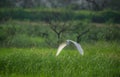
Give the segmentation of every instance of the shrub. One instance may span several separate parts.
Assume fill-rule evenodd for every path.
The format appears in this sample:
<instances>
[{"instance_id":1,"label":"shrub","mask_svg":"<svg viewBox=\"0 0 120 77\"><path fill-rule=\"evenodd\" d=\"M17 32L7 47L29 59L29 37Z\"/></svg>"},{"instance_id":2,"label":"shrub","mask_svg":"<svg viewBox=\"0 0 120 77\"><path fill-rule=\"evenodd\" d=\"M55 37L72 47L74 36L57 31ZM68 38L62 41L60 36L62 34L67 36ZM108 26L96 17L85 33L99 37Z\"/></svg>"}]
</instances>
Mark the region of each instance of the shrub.
<instances>
[{"instance_id":1,"label":"shrub","mask_svg":"<svg viewBox=\"0 0 120 77\"><path fill-rule=\"evenodd\" d=\"M92 17L92 21L95 22L102 23L106 22L110 20L113 20L113 22L118 23L120 23L120 12L119 11L117 12L118 11L108 10L103 10L105 11L94 12L93 16Z\"/></svg>"}]
</instances>

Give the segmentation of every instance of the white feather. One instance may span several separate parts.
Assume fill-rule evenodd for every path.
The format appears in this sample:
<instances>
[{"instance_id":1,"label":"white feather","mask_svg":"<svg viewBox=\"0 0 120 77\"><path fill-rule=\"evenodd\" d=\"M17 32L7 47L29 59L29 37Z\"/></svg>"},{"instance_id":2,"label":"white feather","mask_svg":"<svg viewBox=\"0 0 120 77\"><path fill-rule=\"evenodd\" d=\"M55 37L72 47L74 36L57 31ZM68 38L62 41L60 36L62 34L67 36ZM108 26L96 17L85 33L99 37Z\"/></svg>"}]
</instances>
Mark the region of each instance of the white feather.
<instances>
[{"instance_id":1,"label":"white feather","mask_svg":"<svg viewBox=\"0 0 120 77\"><path fill-rule=\"evenodd\" d=\"M58 56L62 49L66 46L67 46L67 43L62 43L59 47L57 51L56 56Z\"/></svg>"},{"instance_id":2,"label":"white feather","mask_svg":"<svg viewBox=\"0 0 120 77\"><path fill-rule=\"evenodd\" d=\"M71 40L67 40L73 43L76 47L82 56L84 53L84 52L80 44L78 44L78 43Z\"/></svg>"},{"instance_id":3,"label":"white feather","mask_svg":"<svg viewBox=\"0 0 120 77\"><path fill-rule=\"evenodd\" d=\"M84 53L84 52L80 44L78 44L78 43L71 40L67 40L66 43L62 43L58 48L56 55L57 56L58 56L60 52L61 52L63 48L71 43L73 43L76 47L80 54L83 55Z\"/></svg>"}]
</instances>

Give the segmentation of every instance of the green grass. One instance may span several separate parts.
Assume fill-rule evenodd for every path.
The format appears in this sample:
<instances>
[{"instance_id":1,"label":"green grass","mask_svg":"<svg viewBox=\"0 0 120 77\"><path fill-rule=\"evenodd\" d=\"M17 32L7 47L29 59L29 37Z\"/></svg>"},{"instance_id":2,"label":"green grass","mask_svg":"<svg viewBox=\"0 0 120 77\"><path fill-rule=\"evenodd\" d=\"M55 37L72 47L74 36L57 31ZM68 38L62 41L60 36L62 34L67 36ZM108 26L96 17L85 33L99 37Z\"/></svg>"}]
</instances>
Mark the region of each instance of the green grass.
<instances>
[{"instance_id":1,"label":"green grass","mask_svg":"<svg viewBox=\"0 0 120 77\"><path fill-rule=\"evenodd\" d=\"M79 55L77 51L74 47L68 47L63 50L58 57L55 56L57 48L53 49L55 48L0 48L0 76L3 77L119 77L120 75L120 53L120 45L116 43L98 42L97 43L91 44L89 44L83 43L82 46L84 48L85 54L84 56Z\"/></svg>"}]
</instances>

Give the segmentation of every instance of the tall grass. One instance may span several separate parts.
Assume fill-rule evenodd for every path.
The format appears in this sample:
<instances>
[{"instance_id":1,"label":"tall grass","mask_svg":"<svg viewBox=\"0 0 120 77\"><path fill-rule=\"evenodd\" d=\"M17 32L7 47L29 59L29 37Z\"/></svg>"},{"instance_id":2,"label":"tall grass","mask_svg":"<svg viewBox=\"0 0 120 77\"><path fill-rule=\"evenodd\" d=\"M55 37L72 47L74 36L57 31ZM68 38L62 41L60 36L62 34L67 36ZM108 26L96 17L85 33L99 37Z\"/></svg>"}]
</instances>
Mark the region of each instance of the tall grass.
<instances>
[{"instance_id":1,"label":"tall grass","mask_svg":"<svg viewBox=\"0 0 120 77\"><path fill-rule=\"evenodd\" d=\"M118 43L115 43L100 42L96 43L92 44L94 45L83 43L82 46L85 52L85 55L83 56L80 55L75 48L70 48L69 50L69 47L64 49L58 57L55 56L56 52L57 49L49 48L9 48L0 48L0 73L2 77L7 77L5 76L14 77L95 77L119 77L120 75L120 65L119 67L120 61L120 57L119 49L120 47Z\"/></svg>"}]
</instances>

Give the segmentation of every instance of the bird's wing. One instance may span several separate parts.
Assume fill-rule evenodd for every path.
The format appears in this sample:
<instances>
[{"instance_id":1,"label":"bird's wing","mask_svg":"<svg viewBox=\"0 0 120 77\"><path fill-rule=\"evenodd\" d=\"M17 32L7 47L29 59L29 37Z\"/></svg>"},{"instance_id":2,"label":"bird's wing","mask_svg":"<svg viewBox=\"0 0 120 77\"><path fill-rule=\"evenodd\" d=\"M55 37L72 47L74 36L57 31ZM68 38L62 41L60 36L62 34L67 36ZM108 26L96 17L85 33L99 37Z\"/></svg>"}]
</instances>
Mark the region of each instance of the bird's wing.
<instances>
[{"instance_id":1,"label":"bird's wing","mask_svg":"<svg viewBox=\"0 0 120 77\"><path fill-rule=\"evenodd\" d=\"M62 49L66 46L68 45L66 43L62 43L62 45L61 43L57 51L56 56L58 56Z\"/></svg>"},{"instance_id":2,"label":"bird's wing","mask_svg":"<svg viewBox=\"0 0 120 77\"><path fill-rule=\"evenodd\" d=\"M71 40L68 40L74 44L82 56L84 53L84 52L81 46L80 47L80 43L79 45L78 43Z\"/></svg>"}]
</instances>

